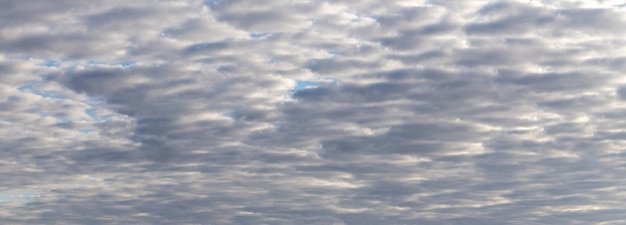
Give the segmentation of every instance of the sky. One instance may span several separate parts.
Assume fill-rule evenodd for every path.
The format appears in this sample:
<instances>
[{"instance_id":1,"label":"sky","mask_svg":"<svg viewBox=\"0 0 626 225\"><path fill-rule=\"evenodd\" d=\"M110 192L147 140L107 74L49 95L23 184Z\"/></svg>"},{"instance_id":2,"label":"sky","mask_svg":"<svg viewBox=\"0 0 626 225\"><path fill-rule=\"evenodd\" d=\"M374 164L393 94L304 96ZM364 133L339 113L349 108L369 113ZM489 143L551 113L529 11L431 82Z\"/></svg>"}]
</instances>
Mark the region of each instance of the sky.
<instances>
[{"instance_id":1,"label":"sky","mask_svg":"<svg viewBox=\"0 0 626 225\"><path fill-rule=\"evenodd\" d=\"M626 224L626 19L626 4L620 0L512 0L508 1L398 0L150 0L38 1L0 0L0 224L115 224L320 225L515 225L566 224L601 225Z\"/></svg>"}]
</instances>

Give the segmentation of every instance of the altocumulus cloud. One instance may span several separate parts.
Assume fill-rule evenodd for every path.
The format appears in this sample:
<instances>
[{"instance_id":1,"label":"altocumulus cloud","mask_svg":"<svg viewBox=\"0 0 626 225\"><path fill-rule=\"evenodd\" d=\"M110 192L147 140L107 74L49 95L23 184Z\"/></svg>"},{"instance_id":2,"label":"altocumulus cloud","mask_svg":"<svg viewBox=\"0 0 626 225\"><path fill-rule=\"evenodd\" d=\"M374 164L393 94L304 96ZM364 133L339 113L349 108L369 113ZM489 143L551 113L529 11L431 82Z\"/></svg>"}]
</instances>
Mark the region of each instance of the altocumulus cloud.
<instances>
[{"instance_id":1,"label":"altocumulus cloud","mask_svg":"<svg viewBox=\"0 0 626 225\"><path fill-rule=\"evenodd\" d=\"M0 0L0 216L3 224L457 224L626 224L626 202L626 112L626 46L626 7L621 0L556 1L334 0L244 0L32 1Z\"/></svg>"}]
</instances>

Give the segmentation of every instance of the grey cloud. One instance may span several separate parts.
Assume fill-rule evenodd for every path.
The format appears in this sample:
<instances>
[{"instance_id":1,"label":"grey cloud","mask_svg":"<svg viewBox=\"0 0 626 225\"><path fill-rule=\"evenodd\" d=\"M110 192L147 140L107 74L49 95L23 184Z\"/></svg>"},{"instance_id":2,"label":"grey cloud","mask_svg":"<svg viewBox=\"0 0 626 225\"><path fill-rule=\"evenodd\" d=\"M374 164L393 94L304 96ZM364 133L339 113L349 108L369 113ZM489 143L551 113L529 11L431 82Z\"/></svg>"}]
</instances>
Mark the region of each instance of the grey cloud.
<instances>
[{"instance_id":1,"label":"grey cloud","mask_svg":"<svg viewBox=\"0 0 626 225\"><path fill-rule=\"evenodd\" d=\"M479 23L472 23L466 26L466 32L469 34L504 34L530 31L530 29L543 27L556 21L556 17L555 13L540 7L532 7L525 4L511 1L512 2L501 2L487 5L477 12L479 16L494 18L492 21Z\"/></svg>"},{"instance_id":2,"label":"grey cloud","mask_svg":"<svg viewBox=\"0 0 626 225\"><path fill-rule=\"evenodd\" d=\"M478 15L488 18L488 22L471 23L465 27L468 34L512 34L522 32L532 32L532 29L538 30L543 33L546 29L554 35L565 35L572 31L578 31L587 32L590 34L597 34L597 32L607 32L611 34L615 34L616 28L623 25L623 19L621 15L615 14L612 10L604 9L599 9L573 8L567 7L561 8L558 6L554 9L532 6L518 2L512 1L489 4L478 11Z\"/></svg>"},{"instance_id":3,"label":"grey cloud","mask_svg":"<svg viewBox=\"0 0 626 225\"><path fill-rule=\"evenodd\" d=\"M405 97L407 93L411 88L408 84L394 83L377 83L364 86L343 86L338 88L328 87L324 87L300 91L293 96L298 99L313 100L338 101L354 101L355 99L359 99L363 101L381 101L397 99ZM334 93L339 93L338 95L334 95Z\"/></svg>"},{"instance_id":4,"label":"grey cloud","mask_svg":"<svg viewBox=\"0 0 626 225\"><path fill-rule=\"evenodd\" d=\"M451 3L446 1L269 1L124 1L32 3L0 0L0 50L0 135L2 179L0 205L12 213L1 215L9 224L600 224L621 223L624 209L622 190L625 158L622 150L625 88L621 76L623 11L601 1L575 3L512 1Z\"/></svg>"},{"instance_id":5,"label":"grey cloud","mask_svg":"<svg viewBox=\"0 0 626 225\"><path fill-rule=\"evenodd\" d=\"M544 74L531 74L521 77L503 76L499 79L496 79L496 82L507 83L529 87L531 89L538 92L561 90L565 89L572 91L591 88L602 85L604 79L602 74L594 74L594 79L590 79L583 74L571 73L546 73Z\"/></svg>"},{"instance_id":6,"label":"grey cloud","mask_svg":"<svg viewBox=\"0 0 626 225\"><path fill-rule=\"evenodd\" d=\"M616 28L626 25L626 22L623 17L624 16L611 10L587 9L573 9L569 10L558 11L563 15L567 18L567 19L564 25L568 26L588 32L592 33L605 32L612 34L618 35L620 33L613 33L620 30Z\"/></svg>"},{"instance_id":7,"label":"grey cloud","mask_svg":"<svg viewBox=\"0 0 626 225\"><path fill-rule=\"evenodd\" d=\"M625 97L626 99L626 87L618 87L616 91L620 98L624 99Z\"/></svg>"}]
</instances>

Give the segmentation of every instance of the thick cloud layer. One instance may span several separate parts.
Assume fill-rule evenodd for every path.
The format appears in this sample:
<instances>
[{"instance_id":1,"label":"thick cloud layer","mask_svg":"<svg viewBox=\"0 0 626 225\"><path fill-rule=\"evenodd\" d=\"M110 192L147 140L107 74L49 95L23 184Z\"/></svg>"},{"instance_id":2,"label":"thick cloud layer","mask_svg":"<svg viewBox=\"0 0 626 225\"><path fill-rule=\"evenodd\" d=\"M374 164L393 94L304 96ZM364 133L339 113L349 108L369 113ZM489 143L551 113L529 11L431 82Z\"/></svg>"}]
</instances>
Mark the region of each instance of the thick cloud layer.
<instances>
[{"instance_id":1,"label":"thick cloud layer","mask_svg":"<svg viewBox=\"0 0 626 225\"><path fill-rule=\"evenodd\" d=\"M623 72L626 68L626 6L620 1L459 1L429 0L360 1L290 0L255 1L247 0L34 1L0 0L0 170L0 217L5 224L497 224L626 224L626 174L626 103L626 85Z\"/></svg>"}]
</instances>

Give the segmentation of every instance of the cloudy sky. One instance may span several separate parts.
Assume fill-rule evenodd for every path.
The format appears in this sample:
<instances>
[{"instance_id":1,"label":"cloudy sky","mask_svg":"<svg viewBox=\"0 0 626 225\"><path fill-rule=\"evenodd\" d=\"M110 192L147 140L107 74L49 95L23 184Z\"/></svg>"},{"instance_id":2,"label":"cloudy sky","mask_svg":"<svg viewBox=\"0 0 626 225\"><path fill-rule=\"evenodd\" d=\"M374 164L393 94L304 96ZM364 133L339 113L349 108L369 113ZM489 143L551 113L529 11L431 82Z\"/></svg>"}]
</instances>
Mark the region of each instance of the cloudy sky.
<instances>
[{"instance_id":1,"label":"cloudy sky","mask_svg":"<svg viewBox=\"0 0 626 225\"><path fill-rule=\"evenodd\" d=\"M496 225L517 224L626 224L626 28L626 4L621 0L521 0L516 1L456 0L148 0L44 1L0 0L0 223L5 224L199 224L370 225L431 224Z\"/></svg>"}]
</instances>

